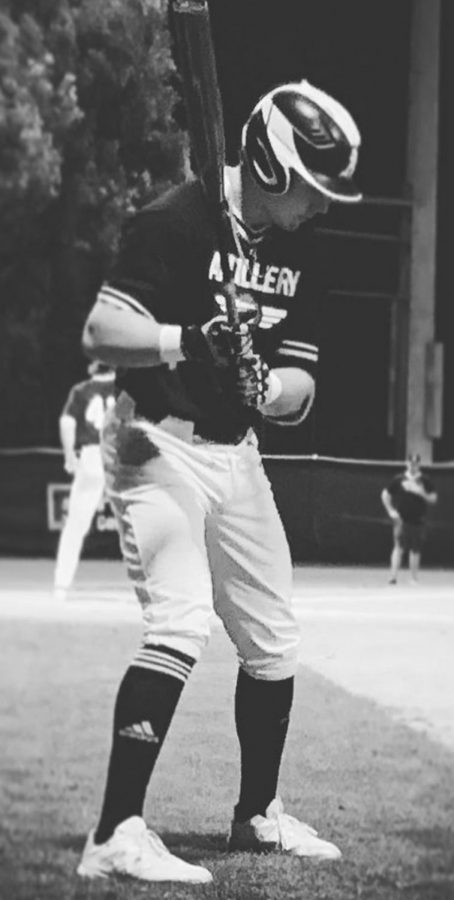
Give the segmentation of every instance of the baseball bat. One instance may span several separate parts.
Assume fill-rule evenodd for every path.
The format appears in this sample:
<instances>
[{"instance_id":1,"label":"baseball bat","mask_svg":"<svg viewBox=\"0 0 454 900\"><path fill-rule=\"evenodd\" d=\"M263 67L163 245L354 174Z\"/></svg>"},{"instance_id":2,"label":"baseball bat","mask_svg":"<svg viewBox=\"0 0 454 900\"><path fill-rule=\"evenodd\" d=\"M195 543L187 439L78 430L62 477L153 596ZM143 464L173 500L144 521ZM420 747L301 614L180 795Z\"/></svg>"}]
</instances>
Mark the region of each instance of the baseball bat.
<instances>
[{"instance_id":1,"label":"baseball bat","mask_svg":"<svg viewBox=\"0 0 454 900\"><path fill-rule=\"evenodd\" d=\"M207 0L170 0L170 6L173 17L172 22L177 48L177 63L183 85L183 91L188 127L192 150L211 212L219 248L227 315L230 324L239 325L239 315L236 300L237 292L230 270L228 250L232 226L224 190L225 138L222 103L218 80L216 61Z\"/></svg>"}]
</instances>

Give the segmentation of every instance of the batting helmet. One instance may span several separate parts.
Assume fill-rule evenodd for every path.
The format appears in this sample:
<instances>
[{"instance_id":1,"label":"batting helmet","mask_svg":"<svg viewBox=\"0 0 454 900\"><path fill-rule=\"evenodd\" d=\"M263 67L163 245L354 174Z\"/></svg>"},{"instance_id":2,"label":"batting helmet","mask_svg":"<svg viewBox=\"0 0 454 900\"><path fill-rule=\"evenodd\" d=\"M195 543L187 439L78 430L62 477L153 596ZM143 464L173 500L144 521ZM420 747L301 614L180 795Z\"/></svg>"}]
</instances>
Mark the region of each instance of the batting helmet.
<instances>
[{"instance_id":1,"label":"batting helmet","mask_svg":"<svg viewBox=\"0 0 454 900\"><path fill-rule=\"evenodd\" d=\"M361 139L359 131L349 112L337 100L304 80L279 86L262 97L252 112L242 132L242 149L252 175L262 189L273 194L284 194L289 188L291 171L296 172L307 182L327 196L340 202L358 202L363 197L351 179L356 167Z\"/></svg>"}]
</instances>

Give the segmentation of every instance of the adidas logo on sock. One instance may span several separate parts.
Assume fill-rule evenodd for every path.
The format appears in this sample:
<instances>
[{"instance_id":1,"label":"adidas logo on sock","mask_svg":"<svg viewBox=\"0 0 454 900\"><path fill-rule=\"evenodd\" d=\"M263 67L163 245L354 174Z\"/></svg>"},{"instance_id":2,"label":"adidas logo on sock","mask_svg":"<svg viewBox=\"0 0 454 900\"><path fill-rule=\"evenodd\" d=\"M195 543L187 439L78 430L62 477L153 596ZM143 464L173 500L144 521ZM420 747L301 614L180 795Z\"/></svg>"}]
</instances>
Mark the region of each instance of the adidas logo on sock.
<instances>
[{"instance_id":1,"label":"adidas logo on sock","mask_svg":"<svg viewBox=\"0 0 454 900\"><path fill-rule=\"evenodd\" d=\"M152 743L159 743L159 737L155 734L151 725L147 720L140 723L126 726L118 731L119 735L121 736Z\"/></svg>"}]
</instances>

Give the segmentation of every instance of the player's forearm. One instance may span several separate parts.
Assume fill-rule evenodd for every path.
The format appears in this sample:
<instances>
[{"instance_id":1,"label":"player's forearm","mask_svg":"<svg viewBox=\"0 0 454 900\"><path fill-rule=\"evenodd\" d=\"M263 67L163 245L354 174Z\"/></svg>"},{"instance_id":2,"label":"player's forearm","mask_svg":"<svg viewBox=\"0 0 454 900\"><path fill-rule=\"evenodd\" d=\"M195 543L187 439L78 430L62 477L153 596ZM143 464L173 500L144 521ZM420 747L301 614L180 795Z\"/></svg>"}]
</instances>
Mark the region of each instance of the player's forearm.
<instances>
[{"instance_id":1,"label":"player's forearm","mask_svg":"<svg viewBox=\"0 0 454 900\"><path fill-rule=\"evenodd\" d=\"M273 378L278 378L280 385L280 391L276 398L262 407L262 412L271 419L275 418L276 420L295 417L297 421L301 421L310 410L315 394L315 381L306 371L295 368L289 367L270 370Z\"/></svg>"},{"instance_id":2,"label":"player's forearm","mask_svg":"<svg viewBox=\"0 0 454 900\"><path fill-rule=\"evenodd\" d=\"M72 416L62 415L60 418L59 423L60 440L66 459L75 453L76 433L76 421Z\"/></svg>"},{"instance_id":3,"label":"player's forearm","mask_svg":"<svg viewBox=\"0 0 454 900\"><path fill-rule=\"evenodd\" d=\"M157 366L165 362L173 363L183 359L180 348L181 340L181 327L161 325L151 315L145 316L130 310L111 307L107 304L98 302L87 319L82 338L83 349L87 355L114 367L136 368Z\"/></svg>"},{"instance_id":4,"label":"player's forearm","mask_svg":"<svg viewBox=\"0 0 454 900\"><path fill-rule=\"evenodd\" d=\"M395 517L397 512L393 504L389 493L387 490L383 490L381 494L381 499L384 506L388 514L391 518Z\"/></svg>"}]
</instances>

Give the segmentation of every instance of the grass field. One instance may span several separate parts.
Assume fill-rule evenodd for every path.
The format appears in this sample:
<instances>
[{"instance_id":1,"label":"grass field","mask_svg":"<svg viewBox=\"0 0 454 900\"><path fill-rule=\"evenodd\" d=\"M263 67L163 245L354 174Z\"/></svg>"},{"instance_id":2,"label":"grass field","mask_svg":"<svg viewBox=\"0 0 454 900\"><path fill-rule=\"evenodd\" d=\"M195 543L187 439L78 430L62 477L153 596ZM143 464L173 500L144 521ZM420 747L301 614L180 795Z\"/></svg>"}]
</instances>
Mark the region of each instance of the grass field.
<instances>
[{"instance_id":1,"label":"grass field","mask_svg":"<svg viewBox=\"0 0 454 900\"><path fill-rule=\"evenodd\" d=\"M2 656L0 674L0 729L3 743L0 761L2 854L0 900L121 900L125 898L235 900L448 900L454 899L454 756L435 742L392 719L377 703L353 696L304 666L298 675L294 711L281 778L281 794L289 811L306 820L343 849L343 860L337 863L315 864L278 856L227 855L225 842L238 783L238 754L233 723L233 695L236 667L232 649L221 631L216 630L184 694L158 765L147 803L147 819L173 851L187 859L201 862L213 872L214 883L208 886L144 885L115 881L88 883L77 878L75 870L88 828L93 824L102 798L105 766L109 749L112 707L118 681L137 645L139 628L128 622L2 621Z\"/></svg>"}]
</instances>

